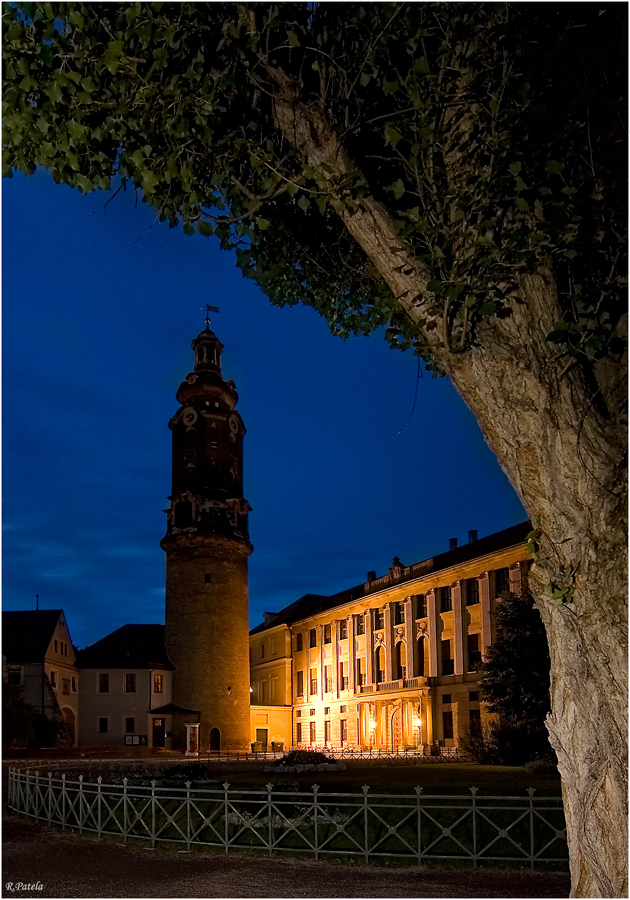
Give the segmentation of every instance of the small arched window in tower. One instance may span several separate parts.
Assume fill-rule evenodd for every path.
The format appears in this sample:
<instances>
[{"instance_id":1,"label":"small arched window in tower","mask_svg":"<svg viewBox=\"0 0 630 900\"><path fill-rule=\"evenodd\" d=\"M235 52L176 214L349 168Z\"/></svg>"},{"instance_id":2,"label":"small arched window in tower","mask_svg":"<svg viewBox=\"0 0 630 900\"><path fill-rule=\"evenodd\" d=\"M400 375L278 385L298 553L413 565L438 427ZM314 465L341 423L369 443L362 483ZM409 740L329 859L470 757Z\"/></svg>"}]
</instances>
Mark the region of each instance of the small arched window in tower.
<instances>
[{"instance_id":1,"label":"small arched window in tower","mask_svg":"<svg viewBox=\"0 0 630 900\"><path fill-rule=\"evenodd\" d=\"M174 513L174 523L176 527L181 528L190 527L192 524L192 503L189 501L181 501L175 504Z\"/></svg>"}]
</instances>

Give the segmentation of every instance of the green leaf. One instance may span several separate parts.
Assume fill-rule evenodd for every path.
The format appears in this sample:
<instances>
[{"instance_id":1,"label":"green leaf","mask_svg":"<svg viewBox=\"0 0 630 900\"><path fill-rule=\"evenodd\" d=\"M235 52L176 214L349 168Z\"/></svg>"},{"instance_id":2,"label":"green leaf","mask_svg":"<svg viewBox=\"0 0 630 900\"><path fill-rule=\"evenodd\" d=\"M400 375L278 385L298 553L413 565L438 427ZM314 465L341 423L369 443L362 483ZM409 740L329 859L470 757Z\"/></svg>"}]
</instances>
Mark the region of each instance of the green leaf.
<instances>
[{"instance_id":1,"label":"green leaf","mask_svg":"<svg viewBox=\"0 0 630 900\"><path fill-rule=\"evenodd\" d=\"M300 46L299 36L293 31L288 31L287 36L288 42L291 47L296 47Z\"/></svg>"},{"instance_id":2,"label":"green leaf","mask_svg":"<svg viewBox=\"0 0 630 900\"><path fill-rule=\"evenodd\" d=\"M513 162L509 167L509 171L514 177L518 176L521 170L522 166L522 162Z\"/></svg>"},{"instance_id":3,"label":"green leaf","mask_svg":"<svg viewBox=\"0 0 630 900\"><path fill-rule=\"evenodd\" d=\"M529 204L525 199L521 198L516 198L515 202L515 206L522 212L527 212L529 209Z\"/></svg>"},{"instance_id":4,"label":"green leaf","mask_svg":"<svg viewBox=\"0 0 630 900\"><path fill-rule=\"evenodd\" d=\"M388 187L393 192L395 200L399 200L405 192L405 187L403 182L401 179L399 179Z\"/></svg>"},{"instance_id":5,"label":"green leaf","mask_svg":"<svg viewBox=\"0 0 630 900\"><path fill-rule=\"evenodd\" d=\"M259 217L255 220L260 230L265 231L270 227L270 221L264 218Z\"/></svg>"},{"instance_id":6,"label":"green leaf","mask_svg":"<svg viewBox=\"0 0 630 900\"><path fill-rule=\"evenodd\" d=\"M515 185L515 189L518 191L526 190L527 189L527 185L526 184L520 176L516 177Z\"/></svg>"},{"instance_id":7,"label":"green leaf","mask_svg":"<svg viewBox=\"0 0 630 900\"><path fill-rule=\"evenodd\" d=\"M429 70L429 66L426 57L419 57L414 62L414 71L418 74L428 74Z\"/></svg>"},{"instance_id":8,"label":"green leaf","mask_svg":"<svg viewBox=\"0 0 630 900\"><path fill-rule=\"evenodd\" d=\"M368 85L372 77L371 73L367 73L363 72L360 79L360 84L364 87Z\"/></svg>"},{"instance_id":9,"label":"green leaf","mask_svg":"<svg viewBox=\"0 0 630 900\"><path fill-rule=\"evenodd\" d=\"M303 210L309 209L310 204L310 200L308 196L304 194L302 194L298 201L298 206Z\"/></svg>"},{"instance_id":10,"label":"green leaf","mask_svg":"<svg viewBox=\"0 0 630 900\"><path fill-rule=\"evenodd\" d=\"M438 280L430 280L427 285L427 289L433 293L440 292L443 286L442 282Z\"/></svg>"},{"instance_id":11,"label":"green leaf","mask_svg":"<svg viewBox=\"0 0 630 900\"><path fill-rule=\"evenodd\" d=\"M403 136L394 126L391 122L387 122L384 128L384 135L386 143L394 147L399 143Z\"/></svg>"},{"instance_id":12,"label":"green leaf","mask_svg":"<svg viewBox=\"0 0 630 900\"><path fill-rule=\"evenodd\" d=\"M492 116L496 117L498 110L498 104L497 100L493 97L491 99L489 104Z\"/></svg>"},{"instance_id":13,"label":"green leaf","mask_svg":"<svg viewBox=\"0 0 630 900\"><path fill-rule=\"evenodd\" d=\"M49 82L45 89L45 92L54 103L60 103L63 98L63 94L61 88L57 82L53 81L54 82Z\"/></svg>"},{"instance_id":14,"label":"green leaf","mask_svg":"<svg viewBox=\"0 0 630 900\"><path fill-rule=\"evenodd\" d=\"M565 164L554 160L547 160L545 167L547 174L560 174Z\"/></svg>"},{"instance_id":15,"label":"green leaf","mask_svg":"<svg viewBox=\"0 0 630 900\"><path fill-rule=\"evenodd\" d=\"M188 236L194 235L196 232L195 233L195 228L192 224L191 222L185 222L183 228L183 233Z\"/></svg>"},{"instance_id":16,"label":"green leaf","mask_svg":"<svg viewBox=\"0 0 630 900\"><path fill-rule=\"evenodd\" d=\"M387 79L383 79L383 90L385 94L393 94L399 89L400 85L398 80L388 81Z\"/></svg>"},{"instance_id":17,"label":"green leaf","mask_svg":"<svg viewBox=\"0 0 630 900\"><path fill-rule=\"evenodd\" d=\"M493 302L486 302L480 305L478 312L482 316L488 316L492 315L496 312L497 308L497 304Z\"/></svg>"},{"instance_id":18,"label":"green leaf","mask_svg":"<svg viewBox=\"0 0 630 900\"><path fill-rule=\"evenodd\" d=\"M331 199L331 204L336 212L339 214L345 210L346 206L345 201L338 199Z\"/></svg>"},{"instance_id":19,"label":"green leaf","mask_svg":"<svg viewBox=\"0 0 630 900\"><path fill-rule=\"evenodd\" d=\"M212 223L207 221L201 220L197 223L197 231L204 236L211 236L214 232L214 227Z\"/></svg>"}]
</instances>

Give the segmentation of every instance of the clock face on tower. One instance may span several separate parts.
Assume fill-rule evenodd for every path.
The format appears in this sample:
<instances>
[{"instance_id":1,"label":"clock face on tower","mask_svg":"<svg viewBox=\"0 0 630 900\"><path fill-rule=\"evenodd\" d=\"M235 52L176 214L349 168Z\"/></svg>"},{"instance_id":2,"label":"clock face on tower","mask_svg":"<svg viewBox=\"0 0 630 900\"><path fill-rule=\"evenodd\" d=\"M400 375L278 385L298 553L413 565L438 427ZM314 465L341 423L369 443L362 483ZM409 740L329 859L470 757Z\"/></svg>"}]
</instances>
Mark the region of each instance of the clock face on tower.
<instances>
[{"instance_id":1,"label":"clock face on tower","mask_svg":"<svg viewBox=\"0 0 630 900\"><path fill-rule=\"evenodd\" d=\"M182 419L185 424L189 426L193 425L196 421L198 416L197 412L192 408L189 407L183 410Z\"/></svg>"},{"instance_id":2,"label":"clock face on tower","mask_svg":"<svg viewBox=\"0 0 630 900\"><path fill-rule=\"evenodd\" d=\"M237 416L231 416L229 420L229 426L232 433L236 434L239 429L239 424Z\"/></svg>"}]
</instances>

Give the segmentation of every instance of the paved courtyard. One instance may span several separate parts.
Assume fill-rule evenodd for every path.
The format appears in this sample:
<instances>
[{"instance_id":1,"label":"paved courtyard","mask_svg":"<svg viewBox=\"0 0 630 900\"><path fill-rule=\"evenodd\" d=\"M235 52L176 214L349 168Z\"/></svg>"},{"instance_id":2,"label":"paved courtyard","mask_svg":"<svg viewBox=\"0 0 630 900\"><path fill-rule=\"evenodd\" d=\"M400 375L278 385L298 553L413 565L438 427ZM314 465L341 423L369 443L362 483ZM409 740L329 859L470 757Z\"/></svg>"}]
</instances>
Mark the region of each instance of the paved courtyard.
<instances>
[{"instance_id":1,"label":"paved courtyard","mask_svg":"<svg viewBox=\"0 0 630 900\"><path fill-rule=\"evenodd\" d=\"M487 870L371 867L320 862L283 860L181 852L169 849L150 850L137 843L126 845L46 828L20 818L5 817L3 821L3 897L88 898L162 898L320 898L468 898L530 898L569 897L569 874L512 873ZM36 887L30 890L18 887L19 883Z\"/></svg>"}]
</instances>

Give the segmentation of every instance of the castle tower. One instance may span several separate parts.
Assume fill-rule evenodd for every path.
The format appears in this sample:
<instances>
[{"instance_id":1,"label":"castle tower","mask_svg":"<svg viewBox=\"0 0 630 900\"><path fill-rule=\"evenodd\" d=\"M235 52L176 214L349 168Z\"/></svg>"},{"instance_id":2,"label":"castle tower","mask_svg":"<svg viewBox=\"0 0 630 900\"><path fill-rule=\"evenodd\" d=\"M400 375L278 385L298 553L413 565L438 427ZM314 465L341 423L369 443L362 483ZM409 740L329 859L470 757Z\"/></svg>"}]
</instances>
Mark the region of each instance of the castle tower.
<instances>
[{"instance_id":1,"label":"castle tower","mask_svg":"<svg viewBox=\"0 0 630 900\"><path fill-rule=\"evenodd\" d=\"M206 317L206 327L193 341L194 369L179 386L176 397L181 406L168 423L172 433L172 491L167 517L167 532L160 544L166 553L166 595L165 636L167 651L174 667L173 703L200 713L199 749L249 750L250 723L247 559L253 548L248 539L248 513L251 507L243 497L242 453L245 428L236 408L238 397L233 381L223 381L221 366L222 344L211 330ZM173 749L184 748L184 721L196 721L190 714L173 715Z\"/></svg>"}]
</instances>

